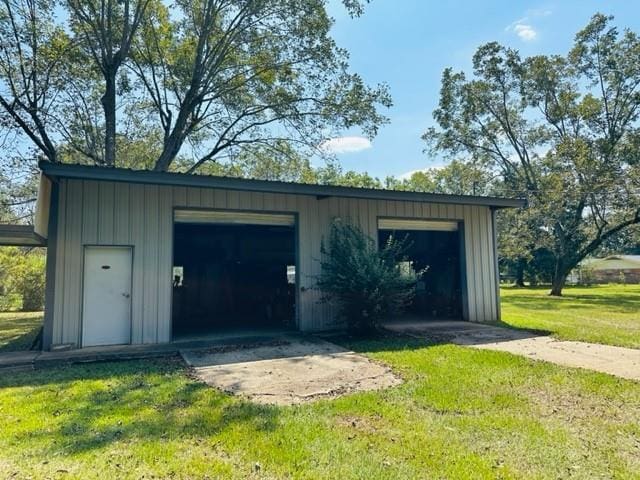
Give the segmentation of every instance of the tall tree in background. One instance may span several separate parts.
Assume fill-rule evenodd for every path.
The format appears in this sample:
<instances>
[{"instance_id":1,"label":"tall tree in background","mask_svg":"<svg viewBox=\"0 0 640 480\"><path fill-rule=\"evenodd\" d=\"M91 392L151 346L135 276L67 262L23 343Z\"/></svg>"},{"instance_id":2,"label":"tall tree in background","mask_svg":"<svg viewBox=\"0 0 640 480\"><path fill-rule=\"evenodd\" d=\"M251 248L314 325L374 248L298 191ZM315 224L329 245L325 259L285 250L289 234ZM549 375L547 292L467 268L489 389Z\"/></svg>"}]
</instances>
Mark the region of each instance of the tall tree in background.
<instances>
[{"instance_id":1,"label":"tall tree in background","mask_svg":"<svg viewBox=\"0 0 640 480\"><path fill-rule=\"evenodd\" d=\"M77 43L93 61L94 65L102 75L104 83L103 90L100 100L104 114L104 155L93 159L108 166L114 166L116 162L117 94L117 85L118 73L128 57L131 46L150 0L67 0L66 5L71 15L71 25L77 36Z\"/></svg>"},{"instance_id":2,"label":"tall tree in background","mask_svg":"<svg viewBox=\"0 0 640 480\"><path fill-rule=\"evenodd\" d=\"M481 166L468 162L460 161L455 159L445 166L421 170L414 172L407 178L396 179L391 177L386 180L386 187L392 189L458 195L491 195L496 186L496 177Z\"/></svg>"},{"instance_id":3,"label":"tall tree in background","mask_svg":"<svg viewBox=\"0 0 640 480\"><path fill-rule=\"evenodd\" d=\"M11 152L13 143L11 138L0 146L9 151L0 158L0 223L27 224L32 222L35 206L35 201L39 184L39 171L36 164L25 162L19 153Z\"/></svg>"},{"instance_id":4,"label":"tall tree in background","mask_svg":"<svg viewBox=\"0 0 640 480\"><path fill-rule=\"evenodd\" d=\"M620 33L612 24L612 18L596 14L585 28L576 35L574 47L567 56L535 56L524 59L514 50L492 42L480 47L473 58L473 78L447 69L443 75L439 108L433 113L439 127L428 130L424 136L433 150L458 157L462 155L501 176L503 193L527 196L533 219L522 224L528 227L537 247L546 247L552 252L555 262L551 294L560 295L569 273L581 260L598 249L604 242L640 221L640 135L638 118L640 106L640 42L636 33L629 30Z\"/></svg>"},{"instance_id":5,"label":"tall tree in background","mask_svg":"<svg viewBox=\"0 0 640 480\"><path fill-rule=\"evenodd\" d=\"M0 129L22 135L35 150L31 158L43 157L52 162L70 160L83 163L127 166L129 146L145 144L138 132L159 133L160 146L153 159L136 162L135 166L167 171L181 154L180 165L191 173L207 162L269 150L277 157L289 151L323 153L317 148L327 138L344 129L356 127L372 137L386 120L378 110L392 104L385 85L369 88L359 76L348 71L348 54L337 46L329 34L332 20L325 11L329 0L181 0L170 6L159 0L68 0L58 4L48 0L0 0L0 105L4 112ZM361 14L364 1L342 0L353 16ZM57 18L53 14L57 5L67 10Z\"/></svg>"},{"instance_id":6,"label":"tall tree in background","mask_svg":"<svg viewBox=\"0 0 640 480\"><path fill-rule=\"evenodd\" d=\"M317 148L327 136L336 131L358 126L367 134L374 135L384 119L377 111L377 105L390 106L390 99L384 86L369 89L358 75L348 72L347 53L338 48L329 34L332 21L327 15L325 0L205 0L197 2L183 0L176 3L180 12L173 21L166 6L158 2L143 23L141 36L134 46L133 68L150 99L151 113L161 126L163 133L163 149L155 165L155 170L168 170L185 142L189 141L194 162L188 171L194 171L208 161L235 155L240 151L256 147L270 150L275 157L287 154L281 147L285 142L298 150L317 153Z\"/></svg>"},{"instance_id":7,"label":"tall tree in background","mask_svg":"<svg viewBox=\"0 0 640 480\"><path fill-rule=\"evenodd\" d=\"M61 81L69 42L67 36L61 27L56 24L53 16L54 2L47 0L1 0L0 5L0 105L4 113L0 126L4 135L18 132L28 138L33 146L47 159L52 162L57 161L56 137L58 132L56 128L54 118L61 114L62 107L60 101L65 87Z\"/></svg>"},{"instance_id":8,"label":"tall tree in background","mask_svg":"<svg viewBox=\"0 0 640 480\"><path fill-rule=\"evenodd\" d=\"M313 184L336 185L363 188L385 188L383 182L365 172L356 172L352 170L344 171L338 163L330 159L320 166L313 166L308 157L297 152L286 143L281 143L277 148L284 153L276 158L272 149L255 147L249 152L245 151L229 160L206 164L201 167L201 172L205 174L232 177ZM178 160L176 168L182 168Z\"/></svg>"}]
</instances>

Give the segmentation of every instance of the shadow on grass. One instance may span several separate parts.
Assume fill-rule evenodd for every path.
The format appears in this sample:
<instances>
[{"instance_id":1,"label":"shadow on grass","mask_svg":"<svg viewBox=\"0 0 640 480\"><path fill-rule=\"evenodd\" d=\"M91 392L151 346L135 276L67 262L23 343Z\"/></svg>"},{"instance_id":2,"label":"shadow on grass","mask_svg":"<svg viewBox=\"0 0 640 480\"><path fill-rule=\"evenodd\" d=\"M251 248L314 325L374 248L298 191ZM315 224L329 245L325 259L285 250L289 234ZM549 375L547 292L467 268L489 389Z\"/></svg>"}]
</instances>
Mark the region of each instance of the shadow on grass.
<instances>
[{"instance_id":1,"label":"shadow on grass","mask_svg":"<svg viewBox=\"0 0 640 480\"><path fill-rule=\"evenodd\" d=\"M30 350L33 343L39 333L41 326L37 326L30 330L17 337L13 338L3 345L0 345L0 353L6 352L10 352L25 351Z\"/></svg>"},{"instance_id":2,"label":"shadow on grass","mask_svg":"<svg viewBox=\"0 0 640 480\"><path fill-rule=\"evenodd\" d=\"M554 332L550 330L543 329L529 328L522 327L507 323L503 321L497 321L493 322L487 323L487 325L513 330L520 332L524 334L529 334L533 337L546 336L551 336Z\"/></svg>"},{"instance_id":3,"label":"shadow on grass","mask_svg":"<svg viewBox=\"0 0 640 480\"><path fill-rule=\"evenodd\" d=\"M9 352L29 350L39 332L43 321L41 316L28 313L15 312L15 314L3 314L0 318L0 352Z\"/></svg>"},{"instance_id":4,"label":"shadow on grass","mask_svg":"<svg viewBox=\"0 0 640 480\"><path fill-rule=\"evenodd\" d=\"M401 351L447 345L468 346L492 344L550 336L555 332L544 329L525 328L512 325L503 321L479 324L470 322L457 321L444 322L424 320L425 321L413 321L406 324L392 322L383 326L380 330L365 337L343 336L333 336L328 340L359 353L368 353Z\"/></svg>"},{"instance_id":5,"label":"shadow on grass","mask_svg":"<svg viewBox=\"0 0 640 480\"><path fill-rule=\"evenodd\" d=\"M42 442L44 449L59 452L79 453L104 447L113 442L140 440L161 442L167 439L206 439L239 425L247 426L256 431L272 431L277 424L278 408L255 404L235 398L188 377L184 364L177 358L170 359L99 363L70 366L14 375L10 378L0 378L0 388L29 386L28 391L14 393L25 396L24 402L31 402L31 406L22 413L15 412L14 417L40 415L47 428L22 432L15 437L17 442ZM37 413L33 411L33 402L39 402Z\"/></svg>"}]
</instances>

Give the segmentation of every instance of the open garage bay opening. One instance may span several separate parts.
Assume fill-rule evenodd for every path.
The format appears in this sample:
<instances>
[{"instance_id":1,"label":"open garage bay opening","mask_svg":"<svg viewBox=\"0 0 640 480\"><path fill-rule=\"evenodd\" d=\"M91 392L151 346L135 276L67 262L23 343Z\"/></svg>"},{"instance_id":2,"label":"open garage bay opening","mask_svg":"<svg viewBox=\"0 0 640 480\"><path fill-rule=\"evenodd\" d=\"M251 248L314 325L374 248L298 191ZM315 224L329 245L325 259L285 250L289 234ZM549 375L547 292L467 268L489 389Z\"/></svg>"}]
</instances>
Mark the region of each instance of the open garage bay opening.
<instances>
[{"instance_id":1,"label":"open garage bay opening","mask_svg":"<svg viewBox=\"0 0 640 480\"><path fill-rule=\"evenodd\" d=\"M172 330L174 340L203 335L234 331L261 331L267 329L294 329L296 322L296 262L295 217L288 215L267 215L243 213L186 211L175 213Z\"/></svg>"},{"instance_id":2,"label":"open garage bay opening","mask_svg":"<svg viewBox=\"0 0 640 480\"><path fill-rule=\"evenodd\" d=\"M463 319L462 250L460 231L457 221L439 221L392 219L379 219L379 245L383 245L392 237L399 239L407 238L409 247L407 253L407 267L417 271L427 268L426 272L417 283L414 299L407 312L407 316L417 319Z\"/></svg>"}]
</instances>

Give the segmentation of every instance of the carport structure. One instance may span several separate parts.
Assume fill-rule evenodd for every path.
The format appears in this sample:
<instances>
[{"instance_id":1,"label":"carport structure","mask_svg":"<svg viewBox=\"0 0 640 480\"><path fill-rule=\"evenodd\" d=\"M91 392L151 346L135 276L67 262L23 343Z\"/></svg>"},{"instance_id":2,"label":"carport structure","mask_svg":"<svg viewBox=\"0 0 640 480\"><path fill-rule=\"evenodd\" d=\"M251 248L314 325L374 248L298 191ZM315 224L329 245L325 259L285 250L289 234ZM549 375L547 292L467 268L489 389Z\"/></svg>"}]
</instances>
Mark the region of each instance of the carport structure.
<instances>
[{"instance_id":1,"label":"carport structure","mask_svg":"<svg viewBox=\"0 0 640 480\"><path fill-rule=\"evenodd\" d=\"M37 210L41 212L36 232L48 241L48 267L44 341L45 348L62 345L78 348L98 345L166 343L186 334L244 327L277 327L309 332L340 328L336 305L320 302L322 294L315 286L320 269L321 245L336 217L357 225L376 242L383 242L388 235L409 235L413 240L409 269L429 265L428 278L419 288L413 316L424 319L445 317L480 322L497 321L500 315L494 212L501 208L524 206L524 201L516 199L395 191L292 183L46 163L39 164L43 172Z\"/></svg>"},{"instance_id":2,"label":"carport structure","mask_svg":"<svg viewBox=\"0 0 640 480\"><path fill-rule=\"evenodd\" d=\"M29 225L0 224L0 246L12 246L35 247L42 247L46 246L46 240L35 232L33 226Z\"/></svg>"}]
</instances>

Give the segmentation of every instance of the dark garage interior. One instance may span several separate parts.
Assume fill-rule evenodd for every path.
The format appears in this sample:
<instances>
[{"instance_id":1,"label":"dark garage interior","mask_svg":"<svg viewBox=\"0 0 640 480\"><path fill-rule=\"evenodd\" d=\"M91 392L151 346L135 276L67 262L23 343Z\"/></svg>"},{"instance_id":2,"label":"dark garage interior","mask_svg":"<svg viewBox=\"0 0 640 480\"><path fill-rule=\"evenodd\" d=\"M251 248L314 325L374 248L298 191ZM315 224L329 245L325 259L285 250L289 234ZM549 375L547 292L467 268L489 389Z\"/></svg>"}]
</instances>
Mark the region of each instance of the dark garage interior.
<instances>
[{"instance_id":1,"label":"dark garage interior","mask_svg":"<svg viewBox=\"0 0 640 480\"><path fill-rule=\"evenodd\" d=\"M174 227L174 249L172 326L173 338L219 332L225 330L276 328L295 328L295 229L291 226L208 224L176 223Z\"/></svg>"},{"instance_id":2,"label":"dark garage interior","mask_svg":"<svg viewBox=\"0 0 640 480\"><path fill-rule=\"evenodd\" d=\"M407 312L409 316L427 319L462 319L461 245L459 231L403 230L389 230L379 229L379 245L384 245L392 235L396 239L408 239L407 259L412 262L412 266L415 271L427 268L426 272L418 282L416 286L416 294L413 302Z\"/></svg>"}]
</instances>

